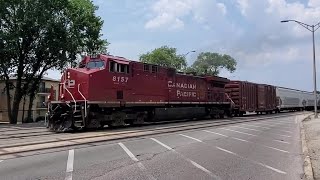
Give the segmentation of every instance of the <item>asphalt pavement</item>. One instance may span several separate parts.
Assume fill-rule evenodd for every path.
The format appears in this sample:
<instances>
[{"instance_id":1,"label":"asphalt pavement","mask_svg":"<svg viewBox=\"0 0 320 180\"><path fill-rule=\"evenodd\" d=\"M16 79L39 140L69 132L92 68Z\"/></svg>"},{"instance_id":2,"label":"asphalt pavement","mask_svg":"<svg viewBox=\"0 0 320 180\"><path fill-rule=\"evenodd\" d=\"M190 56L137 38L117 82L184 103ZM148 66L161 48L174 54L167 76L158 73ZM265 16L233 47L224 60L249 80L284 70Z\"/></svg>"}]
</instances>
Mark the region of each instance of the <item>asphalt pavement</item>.
<instances>
[{"instance_id":1,"label":"asphalt pavement","mask_svg":"<svg viewBox=\"0 0 320 180\"><path fill-rule=\"evenodd\" d=\"M0 160L0 180L18 179L65 179L69 180L106 179L157 179L161 180L176 179L186 180L191 179L228 179L240 180L245 179L267 180L271 179L292 180L298 180L303 178L303 163L301 149L300 131L299 124L302 119L302 115L298 115L229 125L192 130L187 131L135 138L97 143L52 152L40 152L29 155Z\"/></svg>"}]
</instances>

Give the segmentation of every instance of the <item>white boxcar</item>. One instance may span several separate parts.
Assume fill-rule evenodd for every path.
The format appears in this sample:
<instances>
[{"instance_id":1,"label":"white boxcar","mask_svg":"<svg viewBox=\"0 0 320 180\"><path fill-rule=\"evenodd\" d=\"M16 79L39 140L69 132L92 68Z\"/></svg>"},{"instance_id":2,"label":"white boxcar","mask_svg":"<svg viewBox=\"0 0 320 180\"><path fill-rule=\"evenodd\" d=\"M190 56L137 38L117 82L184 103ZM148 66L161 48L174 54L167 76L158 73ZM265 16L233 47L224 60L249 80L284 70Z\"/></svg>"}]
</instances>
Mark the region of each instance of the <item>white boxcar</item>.
<instances>
[{"instance_id":1,"label":"white boxcar","mask_svg":"<svg viewBox=\"0 0 320 180\"><path fill-rule=\"evenodd\" d=\"M278 110L296 110L309 109L313 109L314 105L314 96L312 92L309 92L303 91L287 88L280 87L276 87L276 93L278 102L277 103ZM318 107L319 105L319 95L318 97Z\"/></svg>"}]
</instances>

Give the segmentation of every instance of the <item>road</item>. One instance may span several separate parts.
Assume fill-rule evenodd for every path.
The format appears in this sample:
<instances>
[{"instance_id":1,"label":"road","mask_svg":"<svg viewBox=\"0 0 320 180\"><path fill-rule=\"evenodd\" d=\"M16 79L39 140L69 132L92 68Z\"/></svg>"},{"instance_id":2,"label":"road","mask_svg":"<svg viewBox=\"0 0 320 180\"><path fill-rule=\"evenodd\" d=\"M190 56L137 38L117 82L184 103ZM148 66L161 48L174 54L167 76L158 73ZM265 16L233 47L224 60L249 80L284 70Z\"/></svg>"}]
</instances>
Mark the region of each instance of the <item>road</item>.
<instances>
[{"instance_id":1,"label":"road","mask_svg":"<svg viewBox=\"0 0 320 180\"><path fill-rule=\"evenodd\" d=\"M14 156L0 160L0 179L18 179L66 179L71 180L94 179L98 180L107 179L161 179L165 180L172 179L229 179L241 180L246 179L275 179L288 180L303 179L303 163L301 153L300 131L299 124L302 119L300 115L288 116L257 121L234 124L161 134L112 141L92 143L76 146L29 153L20 156Z\"/></svg>"}]
</instances>

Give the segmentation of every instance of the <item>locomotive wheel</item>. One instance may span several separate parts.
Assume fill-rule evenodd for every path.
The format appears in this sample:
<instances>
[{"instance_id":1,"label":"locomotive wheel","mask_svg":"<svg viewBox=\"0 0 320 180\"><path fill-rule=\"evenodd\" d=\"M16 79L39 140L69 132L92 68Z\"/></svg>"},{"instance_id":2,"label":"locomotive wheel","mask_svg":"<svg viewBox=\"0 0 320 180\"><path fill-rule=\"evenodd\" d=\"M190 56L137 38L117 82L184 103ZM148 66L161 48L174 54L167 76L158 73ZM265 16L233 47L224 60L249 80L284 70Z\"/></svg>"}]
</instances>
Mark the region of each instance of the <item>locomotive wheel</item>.
<instances>
[{"instance_id":1,"label":"locomotive wheel","mask_svg":"<svg viewBox=\"0 0 320 180\"><path fill-rule=\"evenodd\" d=\"M233 116L232 112L228 110L227 112L226 110L226 114L227 118L232 118Z\"/></svg>"},{"instance_id":2,"label":"locomotive wheel","mask_svg":"<svg viewBox=\"0 0 320 180\"><path fill-rule=\"evenodd\" d=\"M123 112L115 112L113 113L112 113L111 117L112 121L108 123L108 126L113 127L117 127L126 125L125 124L125 119L126 115L125 117L126 114Z\"/></svg>"},{"instance_id":3,"label":"locomotive wheel","mask_svg":"<svg viewBox=\"0 0 320 180\"><path fill-rule=\"evenodd\" d=\"M103 129L105 125L105 124L101 122L99 127L97 128L99 129Z\"/></svg>"},{"instance_id":4,"label":"locomotive wheel","mask_svg":"<svg viewBox=\"0 0 320 180\"><path fill-rule=\"evenodd\" d=\"M65 132L74 130L74 128L72 128L73 124L71 120L69 119L65 119L67 120L63 121L62 125L61 125L59 130L62 132Z\"/></svg>"},{"instance_id":5,"label":"locomotive wheel","mask_svg":"<svg viewBox=\"0 0 320 180\"><path fill-rule=\"evenodd\" d=\"M220 113L219 116L220 119L224 119L225 118L225 114L224 113Z\"/></svg>"},{"instance_id":6,"label":"locomotive wheel","mask_svg":"<svg viewBox=\"0 0 320 180\"><path fill-rule=\"evenodd\" d=\"M137 118L133 120L131 124L134 125L140 125L144 124L146 118L146 114L144 113L137 113Z\"/></svg>"}]
</instances>

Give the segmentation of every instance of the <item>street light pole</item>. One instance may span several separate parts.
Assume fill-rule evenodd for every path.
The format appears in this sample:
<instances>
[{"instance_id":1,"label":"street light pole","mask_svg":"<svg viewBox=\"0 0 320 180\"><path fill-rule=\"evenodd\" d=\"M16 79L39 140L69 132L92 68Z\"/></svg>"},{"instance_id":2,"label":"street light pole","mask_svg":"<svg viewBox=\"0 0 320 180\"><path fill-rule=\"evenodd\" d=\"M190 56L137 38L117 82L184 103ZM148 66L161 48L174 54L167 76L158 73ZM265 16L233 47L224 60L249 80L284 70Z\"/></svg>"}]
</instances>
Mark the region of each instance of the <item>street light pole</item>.
<instances>
[{"instance_id":1,"label":"street light pole","mask_svg":"<svg viewBox=\"0 0 320 180\"><path fill-rule=\"evenodd\" d=\"M190 51L183 55L183 56L186 60L186 56L190 53L195 53L197 51L193 50L191 51ZM187 67L187 66L186 65L186 67Z\"/></svg>"},{"instance_id":2,"label":"street light pole","mask_svg":"<svg viewBox=\"0 0 320 180\"><path fill-rule=\"evenodd\" d=\"M315 113L315 118L318 118L317 109L317 93L316 78L316 67L315 52L315 41L314 34L315 30L314 29L314 25L312 25L312 29L313 45L313 72L314 88L314 93L315 103L314 107Z\"/></svg>"},{"instance_id":3,"label":"street light pole","mask_svg":"<svg viewBox=\"0 0 320 180\"><path fill-rule=\"evenodd\" d=\"M189 53L193 53L197 51L193 50L191 51L190 51L183 55L183 57L186 57Z\"/></svg>"},{"instance_id":4,"label":"street light pole","mask_svg":"<svg viewBox=\"0 0 320 180\"><path fill-rule=\"evenodd\" d=\"M317 94L316 77L316 68L315 51L315 42L314 33L318 30L320 26L320 21L318 24L314 25L310 25L294 20L284 20L280 22L282 23L293 22L295 22L299 24L308 30L312 32L313 48L313 74L314 92L314 100L315 98L314 107L314 114L315 118L318 118L317 107Z\"/></svg>"}]
</instances>

